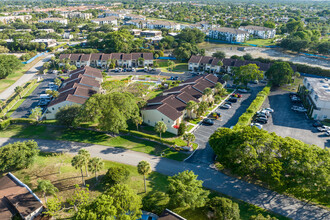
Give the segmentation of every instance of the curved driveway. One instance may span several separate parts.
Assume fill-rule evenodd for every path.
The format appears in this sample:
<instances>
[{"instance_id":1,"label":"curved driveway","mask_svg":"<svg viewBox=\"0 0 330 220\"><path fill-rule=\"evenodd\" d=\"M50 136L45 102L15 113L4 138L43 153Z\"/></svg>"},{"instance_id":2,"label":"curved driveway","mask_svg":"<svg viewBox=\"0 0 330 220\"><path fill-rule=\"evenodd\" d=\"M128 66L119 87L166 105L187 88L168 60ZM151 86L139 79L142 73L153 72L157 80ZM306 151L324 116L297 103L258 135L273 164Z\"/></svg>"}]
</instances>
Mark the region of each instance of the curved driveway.
<instances>
[{"instance_id":1,"label":"curved driveway","mask_svg":"<svg viewBox=\"0 0 330 220\"><path fill-rule=\"evenodd\" d=\"M197 173L199 179L204 181L204 186L208 188L266 209L290 218L300 220L323 220L330 219L330 212L317 206L309 204L287 196L281 195L261 187L228 176L205 165L196 165L189 163L181 162L137 152L132 151L121 148L115 148L106 146L64 141L40 140L35 140L38 142L40 149L44 151L57 152L77 153L79 149L84 148L88 150L94 158L96 156L104 159L135 166L142 160L149 161L153 170L166 175L172 175L185 170L192 170L196 175ZM4 138L0 138L0 146L17 141L22 141L27 139Z\"/></svg>"}]
</instances>

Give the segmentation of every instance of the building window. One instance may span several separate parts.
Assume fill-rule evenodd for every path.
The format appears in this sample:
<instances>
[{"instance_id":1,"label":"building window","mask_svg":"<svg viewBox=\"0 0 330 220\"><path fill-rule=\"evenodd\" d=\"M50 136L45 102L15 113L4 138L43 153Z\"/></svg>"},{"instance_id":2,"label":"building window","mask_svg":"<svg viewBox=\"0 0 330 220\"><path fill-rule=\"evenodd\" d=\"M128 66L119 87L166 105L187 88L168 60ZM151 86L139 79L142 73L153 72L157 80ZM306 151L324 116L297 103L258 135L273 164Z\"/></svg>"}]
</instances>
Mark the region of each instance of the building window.
<instances>
[{"instance_id":1,"label":"building window","mask_svg":"<svg viewBox=\"0 0 330 220\"><path fill-rule=\"evenodd\" d=\"M148 120L148 123L150 123L150 120Z\"/></svg>"},{"instance_id":2,"label":"building window","mask_svg":"<svg viewBox=\"0 0 330 220\"><path fill-rule=\"evenodd\" d=\"M168 120L168 123L170 123L170 120Z\"/></svg>"},{"instance_id":3,"label":"building window","mask_svg":"<svg viewBox=\"0 0 330 220\"><path fill-rule=\"evenodd\" d=\"M162 117L162 121L165 121L163 119Z\"/></svg>"},{"instance_id":4,"label":"building window","mask_svg":"<svg viewBox=\"0 0 330 220\"><path fill-rule=\"evenodd\" d=\"M54 110L54 108L51 109Z\"/></svg>"}]
</instances>

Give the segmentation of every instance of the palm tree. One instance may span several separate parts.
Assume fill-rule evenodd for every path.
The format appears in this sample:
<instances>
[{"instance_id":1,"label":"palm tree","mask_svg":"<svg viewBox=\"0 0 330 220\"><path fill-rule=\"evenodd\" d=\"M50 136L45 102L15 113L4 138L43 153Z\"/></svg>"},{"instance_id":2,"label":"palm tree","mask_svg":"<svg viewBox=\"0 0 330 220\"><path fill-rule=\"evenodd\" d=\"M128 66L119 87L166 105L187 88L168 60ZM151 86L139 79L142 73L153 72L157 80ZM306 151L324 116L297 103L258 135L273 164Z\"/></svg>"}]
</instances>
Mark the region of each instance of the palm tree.
<instances>
[{"instance_id":1,"label":"palm tree","mask_svg":"<svg viewBox=\"0 0 330 220\"><path fill-rule=\"evenodd\" d=\"M49 180L44 180L38 179L37 182L38 182L37 191L39 191L43 193L43 196L45 200L45 203L47 203L47 194L53 195L54 196L58 190Z\"/></svg>"},{"instance_id":2,"label":"palm tree","mask_svg":"<svg viewBox=\"0 0 330 220\"><path fill-rule=\"evenodd\" d=\"M208 97L213 94L212 89L210 88L205 88L204 92L203 93L204 97L203 95L203 99L204 101L208 100Z\"/></svg>"},{"instance_id":3,"label":"palm tree","mask_svg":"<svg viewBox=\"0 0 330 220\"><path fill-rule=\"evenodd\" d=\"M159 133L160 135L160 140L162 140L161 138L161 134L166 132L167 128L166 124L162 121L160 121L156 123L155 127L155 131Z\"/></svg>"},{"instance_id":4,"label":"palm tree","mask_svg":"<svg viewBox=\"0 0 330 220\"><path fill-rule=\"evenodd\" d=\"M137 167L138 171L139 174L144 176L144 184L145 192L147 191L146 188L146 179L145 175L149 174L151 171L151 167L149 162L145 161L140 161Z\"/></svg>"},{"instance_id":5,"label":"palm tree","mask_svg":"<svg viewBox=\"0 0 330 220\"><path fill-rule=\"evenodd\" d=\"M98 177L97 172L98 172L103 168L104 164L101 158L97 157L96 157L89 159L88 165L89 171L95 174L96 181L98 181Z\"/></svg>"},{"instance_id":6,"label":"palm tree","mask_svg":"<svg viewBox=\"0 0 330 220\"><path fill-rule=\"evenodd\" d=\"M138 131L138 126L142 124L143 120L140 116L135 116L137 117L133 117L132 119L133 123L137 126L136 127Z\"/></svg>"},{"instance_id":7,"label":"palm tree","mask_svg":"<svg viewBox=\"0 0 330 220\"><path fill-rule=\"evenodd\" d=\"M189 118L192 118L192 113L196 110L197 106L197 103L196 102L191 100L191 101L188 102L186 108L186 110L190 113L188 114Z\"/></svg>"},{"instance_id":8,"label":"palm tree","mask_svg":"<svg viewBox=\"0 0 330 220\"><path fill-rule=\"evenodd\" d=\"M21 94L23 90L23 87L19 86L17 86L14 91L17 93L15 94L18 94L20 98L22 98Z\"/></svg>"},{"instance_id":9,"label":"palm tree","mask_svg":"<svg viewBox=\"0 0 330 220\"><path fill-rule=\"evenodd\" d=\"M85 149L80 149L78 153L79 156L80 154L83 158L84 160L84 164L87 178L89 176L88 171L88 165L90 158L90 153Z\"/></svg>"},{"instance_id":10,"label":"palm tree","mask_svg":"<svg viewBox=\"0 0 330 220\"><path fill-rule=\"evenodd\" d=\"M85 164L85 160L84 156L80 155L76 155L76 157L75 155L71 161L71 165L76 169L80 169L81 172L82 182L85 187L85 182L83 174L83 170L82 169Z\"/></svg>"},{"instance_id":11,"label":"palm tree","mask_svg":"<svg viewBox=\"0 0 330 220\"><path fill-rule=\"evenodd\" d=\"M219 82L217 82L215 86L216 93L218 94L221 90L223 87L223 85Z\"/></svg>"},{"instance_id":12,"label":"palm tree","mask_svg":"<svg viewBox=\"0 0 330 220\"><path fill-rule=\"evenodd\" d=\"M190 142L191 142L195 140L195 135L191 133L185 133L183 136L183 140L187 141L187 146L189 147L190 146Z\"/></svg>"}]
</instances>

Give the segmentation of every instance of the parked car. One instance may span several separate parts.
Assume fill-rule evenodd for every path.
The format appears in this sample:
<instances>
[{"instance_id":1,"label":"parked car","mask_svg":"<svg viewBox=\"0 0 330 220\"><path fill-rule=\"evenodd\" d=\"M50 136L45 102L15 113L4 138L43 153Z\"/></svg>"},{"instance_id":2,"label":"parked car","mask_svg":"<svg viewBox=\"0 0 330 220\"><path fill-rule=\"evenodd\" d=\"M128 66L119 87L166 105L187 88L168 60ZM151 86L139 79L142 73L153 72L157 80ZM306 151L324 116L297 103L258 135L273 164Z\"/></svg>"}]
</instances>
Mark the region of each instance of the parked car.
<instances>
[{"instance_id":1,"label":"parked car","mask_svg":"<svg viewBox=\"0 0 330 220\"><path fill-rule=\"evenodd\" d=\"M325 135L330 136L330 130L326 132L325 131Z\"/></svg>"},{"instance_id":2,"label":"parked car","mask_svg":"<svg viewBox=\"0 0 330 220\"><path fill-rule=\"evenodd\" d=\"M256 127L259 129L262 129L263 127L264 126L259 123L251 123L251 127L255 126Z\"/></svg>"},{"instance_id":3,"label":"parked car","mask_svg":"<svg viewBox=\"0 0 330 220\"><path fill-rule=\"evenodd\" d=\"M230 109L232 107L230 105L226 104L222 105L219 107L222 109Z\"/></svg>"},{"instance_id":4,"label":"parked car","mask_svg":"<svg viewBox=\"0 0 330 220\"><path fill-rule=\"evenodd\" d=\"M237 89L237 91L242 93L246 93L249 92L245 89Z\"/></svg>"},{"instance_id":5,"label":"parked car","mask_svg":"<svg viewBox=\"0 0 330 220\"><path fill-rule=\"evenodd\" d=\"M316 121L313 123L313 127L320 127L324 125L320 122L320 121Z\"/></svg>"},{"instance_id":6,"label":"parked car","mask_svg":"<svg viewBox=\"0 0 330 220\"><path fill-rule=\"evenodd\" d=\"M262 109L265 110L271 113L273 113L275 111L271 108L266 108Z\"/></svg>"},{"instance_id":7,"label":"parked car","mask_svg":"<svg viewBox=\"0 0 330 220\"><path fill-rule=\"evenodd\" d=\"M225 100L225 104L232 106L232 102L226 101Z\"/></svg>"},{"instance_id":8,"label":"parked car","mask_svg":"<svg viewBox=\"0 0 330 220\"><path fill-rule=\"evenodd\" d=\"M211 125L215 125L214 124L213 120L209 119L210 118L206 118L204 119L203 120L203 124Z\"/></svg>"},{"instance_id":9,"label":"parked car","mask_svg":"<svg viewBox=\"0 0 330 220\"><path fill-rule=\"evenodd\" d=\"M132 68L131 71L134 72L137 70L134 68Z\"/></svg>"},{"instance_id":10,"label":"parked car","mask_svg":"<svg viewBox=\"0 0 330 220\"><path fill-rule=\"evenodd\" d=\"M232 97L228 99L229 102L236 103L237 102L237 98Z\"/></svg>"},{"instance_id":11,"label":"parked car","mask_svg":"<svg viewBox=\"0 0 330 220\"><path fill-rule=\"evenodd\" d=\"M317 130L321 132L325 132L330 131L330 127L323 125L324 126L317 127Z\"/></svg>"},{"instance_id":12,"label":"parked car","mask_svg":"<svg viewBox=\"0 0 330 220\"><path fill-rule=\"evenodd\" d=\"M268 121L266 118L262 117L258 118L256 118L255 121L256 122L264 124L266 124Z\"/></svg>"}]
</instances>

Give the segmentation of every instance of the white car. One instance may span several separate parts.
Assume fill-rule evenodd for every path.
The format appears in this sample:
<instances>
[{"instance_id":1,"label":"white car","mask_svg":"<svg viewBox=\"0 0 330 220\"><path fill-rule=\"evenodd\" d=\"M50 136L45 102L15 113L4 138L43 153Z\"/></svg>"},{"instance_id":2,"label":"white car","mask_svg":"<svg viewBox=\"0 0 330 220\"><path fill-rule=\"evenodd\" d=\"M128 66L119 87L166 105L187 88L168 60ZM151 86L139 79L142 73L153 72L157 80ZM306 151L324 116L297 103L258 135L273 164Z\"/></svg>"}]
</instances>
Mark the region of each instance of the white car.
<instances>
[{"instance_id":1,"label":"white car","mask_svg":"<svg viewBox=\"0 0 330 220\"><path fill-rule=\"evenodd\" d=\"M237 91L242 93L246 93L249 92L245 89L239 89Z\"/></svg>"},{"instance_id":2,"label":"white car","mask_svg":"<svg viewBox=\"0 0 330 220\"><path fill-rule=\"evenodd\" d=\"M275 111L271 108L266 108L262 109L265 110L271 113L273 113Z\"/></svg>"},{"instance_id":3,"label":"white car","mask_svg":"<svg viewBox=\"0 0 330 220\"><path fill-rule=\"evenodd\" d=\"M225 109L230 109L231 107L231 106L227 104L223 104L225 105L220 106L220 108Z\"/></svg>"},{"instance_id":4,"label":"white car","mask_svg":"<svg viewBox=\"0 0 330 220\"><path fill-rule=\"evenodd\" d=\"M262 129L263 127L264 126L259 123L251 123L251 127L255 126L256 127L259 129Z\"/></svg>"}]
</instances>

